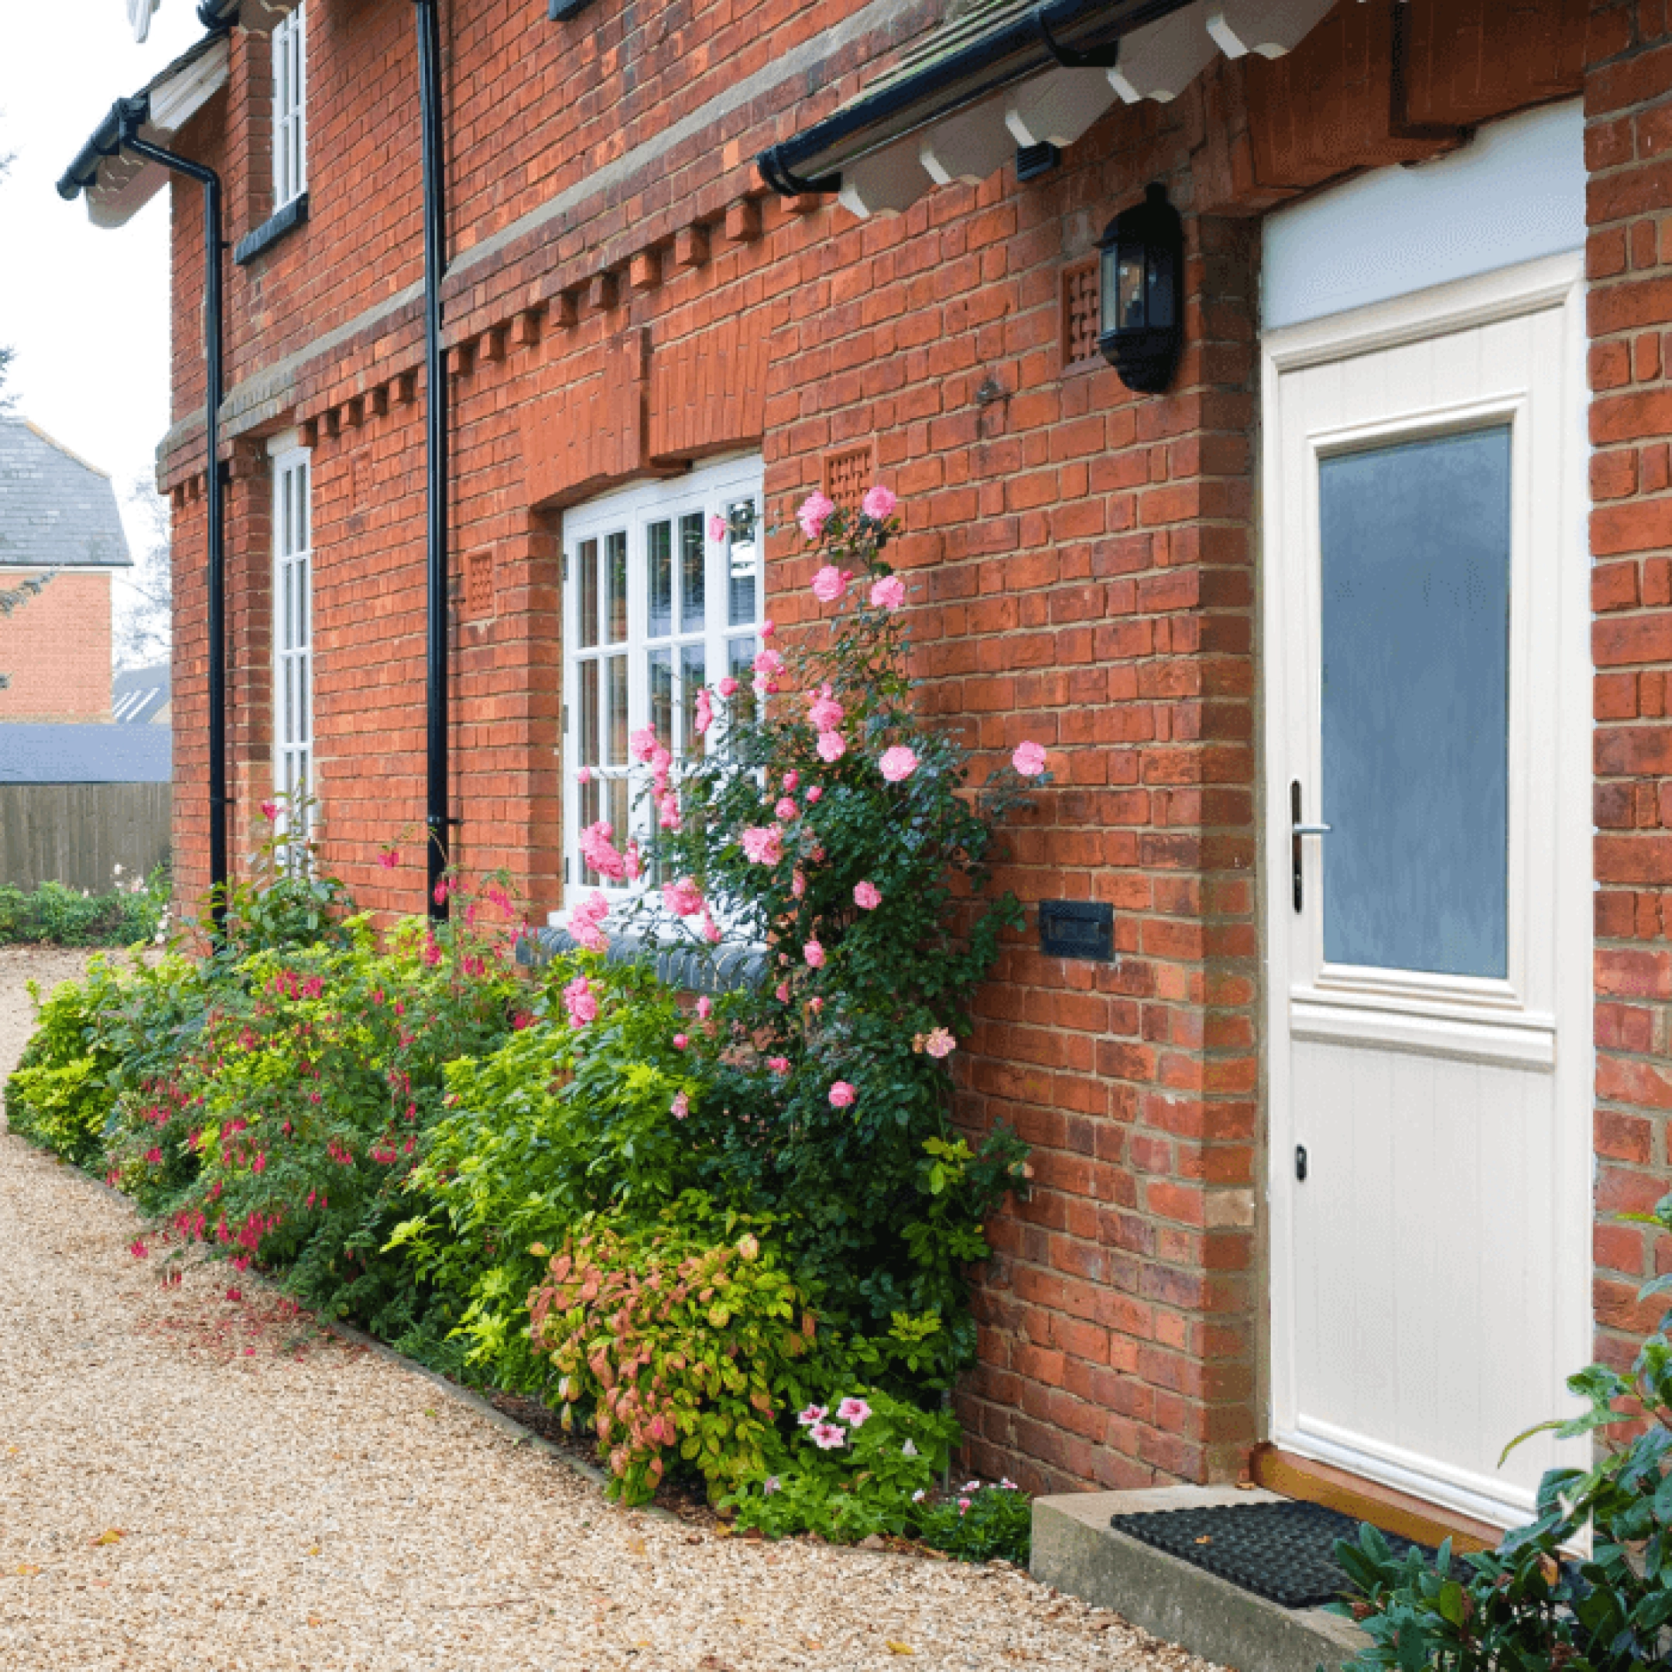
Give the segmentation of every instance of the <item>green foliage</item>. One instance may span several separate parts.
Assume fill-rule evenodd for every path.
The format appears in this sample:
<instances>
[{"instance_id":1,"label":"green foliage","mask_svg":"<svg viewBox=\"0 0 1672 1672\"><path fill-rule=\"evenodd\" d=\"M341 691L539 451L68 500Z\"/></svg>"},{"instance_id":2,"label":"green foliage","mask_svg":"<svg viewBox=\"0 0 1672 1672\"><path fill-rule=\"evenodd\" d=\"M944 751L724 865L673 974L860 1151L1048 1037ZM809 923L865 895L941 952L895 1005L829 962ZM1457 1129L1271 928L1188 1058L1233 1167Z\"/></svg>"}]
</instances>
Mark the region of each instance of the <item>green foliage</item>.
<instances>
[{"instance_id":1,"label":"green foliage","mask_svg":"<svg viewBox=\"0 0 1672 1672\"><path fill-rule=\"evenodd\" d=\"M1672 1343L1666 1332L1672 1313L1644 1344L1629 1373L1594 1364L1569 1378L1568 1388L1590 1406L1579 1418L1539 1425L1566 1438L1601 1436L1605 1440L1590 1469L1552 1469L1540 1484L1535 1522L1508 1535L1497 1550L1452 1560L1448 1544L1431 1567L1416 1550L1395 1559L1375 1529L1362 1528L1358 1543L1338 1544L1338 1556L1365 1600L1337 1608L1360 1619L1373 1644L1353 1664L1357 1669L1399 1668L1406 1672L1649 1672L1672 1663ZM1650 1216L1633 1216L1672 1233L1672 1195ZM1592 1550L1584 1559L1562 1554L1589 1522ZM1647 1284L1644 1296L1672 1290L1672 1276Z\"/></svg>"},{"instance_id":2,"label":"green foliage","mask_svg":"<svg viewBox=\"0 0 1672 1672\"><path fill-rule=\"evenodd\" d=\"M50 944L69 947L89 946L122 947L154 941L166 921L170 884L167 869L160 866L148 879L134 879L133 885L123 886L119 875L113 891L93 896L49 880L28 893L11 885L0 885L0 944Z\"/></svg>"},{"instance_id":3,"label":"green foliage","mask_svg":"<svg viewBox=\"0 0 1672 1672\"><path fill-rule=\"evenodd\" d=\"M985 1486L969 1481L952 1501L937 1503L920 1517L915 1534L921 1541L960 1560L982 1562L1000 1558L1025 1568L1031 1555L1032 1503L1027 1495L1008 1482Z\"/></svg>"},{"instance_id":4,"label":"green foliage","mask_svg":"<svg viewBox=\"0 0 1672 1672\"><path fill-rule=\"evenodd\" d=\"M815 1321L775 1253L746 1221L693 1194L682 1198L653 1230L625 1232L589 1217L552 1257L546 1280L530 1298L534 1346L551 1358L566 1427L580 1414L595 1430L610 1472L612 1493L630 1504L650 1497L674 1455L701 1472L713 1488L761 1473L781 1411L805 1395L798 1364L817 1334Z\"/></svg>"},{"instance_id":5,"label":"green foliage","mask_svg":"<svg viewBox=\"0 0 1672 1672\"><path fill-rule=\"evenodd\" d=\"M255 952L291 948L347 945L351 937L346 925L356 909L344 883L320 868L318 844L312 837L315 799L304 794L263 803L260 811L266 830L243 875L207 895L206 908L224 902L224 929L215 955L233 965ZM212 934L209 910L205 910L204 929Z\"/></svg>"},{"instance_id":6,"label":"green foliage","mask_svg":"<svg viewBox=\"0 0 1672 1672\"><path fill-rule=\"evenodd\" d=\"M81 1166L96 1165L102 1153L104 1130L116 1098L110 1079L118 1058L101 1034L100 1020L118 978L101 957L94 959L84 982L63 981L44 1001L34 980L27 987L38 1009L37 1027L5 1089L8 1127L32 1142Z\"/></svg>"}]
</instances>

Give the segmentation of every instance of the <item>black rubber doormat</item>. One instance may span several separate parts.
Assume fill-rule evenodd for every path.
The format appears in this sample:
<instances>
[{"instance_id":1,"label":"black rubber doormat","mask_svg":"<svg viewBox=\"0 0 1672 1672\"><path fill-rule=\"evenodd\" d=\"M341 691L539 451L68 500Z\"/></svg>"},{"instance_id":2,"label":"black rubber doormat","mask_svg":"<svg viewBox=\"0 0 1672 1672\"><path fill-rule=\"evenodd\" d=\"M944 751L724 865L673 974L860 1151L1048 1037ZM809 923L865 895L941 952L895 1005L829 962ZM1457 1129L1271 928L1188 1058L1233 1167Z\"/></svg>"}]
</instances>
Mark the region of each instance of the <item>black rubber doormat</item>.
<instances>
[{"instance_id":1,"label":"black rubber doormat","mask_svg":"<svg viewBox=\"0 0 1672 1672\"><path fill-rule=\"evenodd\" d=\"M1339 1599L1351 1586L1335 1559L1334 1546L1341 1539L1357 1540L1360 1522L1345 1514L1306 1501L1261 1502L1112 1516L1112 1528L1291 1610L1319 1606ZM1401 1555L1412 1546L1412 1541L1386 1533L1389 1548Z\"/></svg>"}]
</instances>

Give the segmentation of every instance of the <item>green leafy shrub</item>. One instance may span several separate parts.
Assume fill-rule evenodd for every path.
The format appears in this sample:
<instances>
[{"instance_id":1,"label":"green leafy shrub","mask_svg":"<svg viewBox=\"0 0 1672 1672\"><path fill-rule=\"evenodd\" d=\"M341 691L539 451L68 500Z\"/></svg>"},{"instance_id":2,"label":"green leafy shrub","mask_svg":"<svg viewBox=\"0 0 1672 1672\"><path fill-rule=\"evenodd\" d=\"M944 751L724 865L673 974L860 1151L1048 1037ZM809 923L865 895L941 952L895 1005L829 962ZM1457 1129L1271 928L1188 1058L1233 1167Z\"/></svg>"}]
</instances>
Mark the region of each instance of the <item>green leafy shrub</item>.
<instances>
[{"instance_id":1,"label":"green leafy shrub","mask_svg":"<svg viewBox=\"0 0 1672 1672\"><path fill-rule=\"evenodd\" d=\"M112 890L94 896L50 880L27 892L12 885L0 885L0 944L50 944L68 947L124 947L155 941L166 922L170 885L167 869L159 867L149 878L136 878L124 883L119 866Z\"/></svg>"},{"instance_id":2,"label":"green leafy shrub","mask_svg":"<svg viewBox=\"0 0 1672 1672\"><path fill-rule=\"evenodd\" d=\"M998 1558L1026 1567L1031 1553L1032 1500L1008 1480L989 1486L971 1480L950 1499L926 1508L916 1523L916 1536L923 1542L960 1560L982 1562Z\"/></svg>"},{"instance_id":3,"label":"green leafy shrub","mask_svg":"<svg viewBox=\"0 0 1672 1672\"><path fill-rule=\"evenodd\" d=\"M5 1089L7 1127L28 1140L81 1166L96 1165L102 1155L104 1134L117 1095L110 1079L119 1059L102 1033L101 1024L118 978L101 957L93 959L85 980L60 982L43 1001L38 984L31 979L27 987L38 1011L37 1027Z\"/></svg>"},{"instance_id":4,"label":"green leafy shrub","mask_svg":"<svg viewBox=\"0 0 1672 1672\"><path fill-rule=\"evenodd\" d=\"M1552 1469L1540 1484L1535 1522L1506 1536L1497 1550L1452 1558L1448 1540L1432 1565L1416 1549L1395 1558L1376 1529L1362 1527L1358 1541L1338 1544L1338 1557L1363 1599L1336 1608L1358 1619L1373 1641L1352 1665L1358 1669L1399 1668L1406 1672L1649 1672L1672 1664L1672 1343L1666 1332L1672 1313L1644 1344L1629 1373L1594 1364L1569 1379L1568 1387L1591 1407L1577 1419L1540 1425L1565 1437L1606 1436L1591 1469ZM1589 1522L1593 1548L1581 1559L1564 1553ZM1672 1195L1646 1221L1672 1233ZM1672 1275L1646 1285L1643 1296L1672 1291Z\"/></svg>"},{"instance_id":5,"label":"green leafy shrub","mask_svg":"<svg viewBox=\"0 0 1672 1672\"><path fill-rule=\"evenodd\" d=\"M816 1323L774 1251L747 1222L694 1196L681 1199L656 1229L622 1231L601 1220L586 1220L551 1258L547 1279L531 1297L533 1344L552 1360L565 1425L579 1416L594 1428L610 1473L612 1493L633 1504L651 1496L674 1456L701 1473L713 1491L759 1473L775 1440L778 1415L805 1397L806 1380L797 1367L816 1339Z\"/></svg>"},{"instance_id":6,"label":"green leafy shrub","mask_svg":"<svg viewBox=\"0 0 1672 1672\"><path fill-rule=\"evenodd\" d=\"M216 957L225 964L235 964L254 952L306 947L348 945L352 937L346 925L356 912L352 896L340 879L321 869L318 843L313 838L315 799L300 793L261 803L260 813L265 825L262 841L248 860L247 872L207 895L204 930L216 943ZM211 917L215 905L224 905L222 928L217 938Z\"/></svg>"}]
</instances>

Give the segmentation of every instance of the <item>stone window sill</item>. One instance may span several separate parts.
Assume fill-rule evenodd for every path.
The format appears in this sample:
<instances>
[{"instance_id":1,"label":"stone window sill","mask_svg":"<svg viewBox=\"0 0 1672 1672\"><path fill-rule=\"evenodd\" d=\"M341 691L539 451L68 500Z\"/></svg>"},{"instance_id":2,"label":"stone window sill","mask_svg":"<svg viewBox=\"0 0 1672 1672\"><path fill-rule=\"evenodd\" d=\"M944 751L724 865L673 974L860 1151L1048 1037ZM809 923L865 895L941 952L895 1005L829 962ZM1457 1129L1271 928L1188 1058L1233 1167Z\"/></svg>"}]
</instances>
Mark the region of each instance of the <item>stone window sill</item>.
<instances>
[{"instance_id":1,"label":"stone window sill","mask_svg":"<svg viewBox=\"0 0 1672 1672\"><path fill-rule=\"evenodd\" d=\"M264 252L291 230L308 221L309 195L304 192L273 215L262 225L238 243L234 250L233 259L239 266L246 265Z\"/></svg>"}]
</instances>

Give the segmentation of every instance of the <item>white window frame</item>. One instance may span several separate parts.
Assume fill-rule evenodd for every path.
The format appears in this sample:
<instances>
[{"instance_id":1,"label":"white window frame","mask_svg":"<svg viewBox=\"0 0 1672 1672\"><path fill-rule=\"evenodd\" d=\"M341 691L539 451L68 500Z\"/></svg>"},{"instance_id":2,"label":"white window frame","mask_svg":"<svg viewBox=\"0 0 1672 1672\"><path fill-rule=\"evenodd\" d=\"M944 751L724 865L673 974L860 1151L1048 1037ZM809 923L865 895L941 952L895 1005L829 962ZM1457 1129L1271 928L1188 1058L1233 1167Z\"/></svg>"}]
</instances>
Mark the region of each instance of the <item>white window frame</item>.
<instances>
[{"instance_id":1,"label":"white window frame","mask_svg":"<svg viewBox=\"0 0 1672 1672\"><path fill-rule=\"evenodd\" d=\"M275 439L270 448L273 493L272 666L273 781L276 794L290 798L299 793L310 798L310 824L318 819L318 788L314 746L312 487L310 451L298 445L295 431Z\"/></svg>"},{"instance_id":2,"label":"white window frame","mask_svg":"<svg viewBox=\"0 0 1672 1672\"><path fill-rule=\"evenodd\" d=\"M300 4L272 30L273 116L272 138L274 213L299 198L307 190L307 69L305 5Z\"/></svg>"},{"instance_id":3,"label":"white window frame","mask_svg":"<svg viewBox=\"0 0 1672 1672\"><path fill-rule=\"evenodd\" d=\"M672 663L670 750L679 761L691 740L683 736L686 705L696 699L683 683L684 648L703 650L705 683L711 691L728 670L747 689L765 610L764 523L764 468L758 453L705 466L677 479L645 483L607 495L566 512L563 521L564 624L563 840L565 906L598 889L614 902L628 903L649 883L610 883L588 873L579 852L580 830L600 817L611 821L619 847L632 835L646 843L655 826L650 807L631 805L646 781L645 769L628 760L617 764L609 748L607 698L611 677L604 664L619 658L625 665L628 734L652 724L650 666L660 653ZM682 518L697 517L703 542L704 616L701 627L683 631ZM652 632L649 597L651 529L663 523L669 526L673 583L668 630ZM626 635L609 639L608 539L626 537ZM751 541L708 539L709 519L747 501L754 505L753 554L742 556ZM747 621L731 622L730 589L734 556L755 566L754 609ZM594 600L600 623L592 645L582 643L584 546L594 543L597 578ZM598 760L583 733L583 670L588 663L598 666ZM610 783L627 783L625 822L611 812ZM582 787L577 778L583 765L594 775L592 785ZM615 810L619 813L623 792L615 791Z\"/></svg>"}]
</instances>

